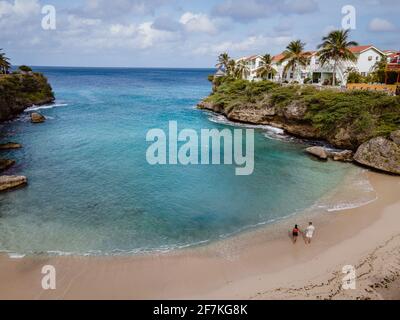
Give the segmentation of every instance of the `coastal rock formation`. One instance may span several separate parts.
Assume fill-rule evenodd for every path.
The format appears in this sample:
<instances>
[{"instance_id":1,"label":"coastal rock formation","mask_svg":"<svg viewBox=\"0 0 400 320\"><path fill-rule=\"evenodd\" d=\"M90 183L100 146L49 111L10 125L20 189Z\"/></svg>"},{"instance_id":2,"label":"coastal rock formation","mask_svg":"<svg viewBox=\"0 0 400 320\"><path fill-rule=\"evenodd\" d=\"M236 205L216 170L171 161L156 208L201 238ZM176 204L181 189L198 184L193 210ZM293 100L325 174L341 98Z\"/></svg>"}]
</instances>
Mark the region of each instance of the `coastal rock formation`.
<instances>
[{"instance_id":1,"label":"coastal rock formation","mask_svg":"<svg viewBox=\"0 0 400 320\"><path fill-rule=\"evenodd\" d=\"M27 183L27 178L24 176L0 176L0 191L4 191L22 186L26 185Z\"/></svg>"},{"instance_id":2,"label":"coastal rock formation","mask_svg":"<svg viewBox=\"0 0 400 320\"><path fill-rule=\"evenodd\" d=\"M333 152L329 152L328 156L334 160L334 161L351 162L353 161L353 157L354 155L353 151L349 150L342 150L344 151Z\"/></svg>"},{"instance_id":3,"label":"coastal rock formation","mask_svg":"<svg viewBox=\"0 0 400 320\"><path fill-rule=\"evenodd\" d=\"M0 159L0 171L5 170L9 168L15 164L15 161L14 160L4 159Z\"/></svg>"},{"instance_id":4,"label":"coastal rock formation","mask_svg":"<svg viewBox=\"0 0 400 320\"><path fill-rule=\"evenodd\" d=\"M283 114L286 119L291 120L303 120L305 115L307 111L307 107L305 104L298 101L294 101L287 106L283 108Z\"/></svg>"},{"instance_id":5,"label":"coastal rock formation","mask_svg":"<svg viewBox=\"0 0 400 320\"><path fill-rule=\"evenodd\" d=\"M327 139L330 143L338 148L345 149L353 149L354 147L352 140L351 129L348 127L345 128L339 128L337 132L332 136L327 137Z\"/></svg>"},{"instance_id":6,"label":"coastal rock formation","mask_svg":"<svg viewBox=\"0 0 400 320\"><path fill-rule=\"evenodd\" d=\"M390 136L391 140L397 144L400 145L400 130L398 130L393 132L392 132Z\"/></svg>"},{"instance_id":7,"label":"coastal rock formation","mask_svg":"<svg viewBox=\"0 0 400 320\"><path fill-rule=\"evenodd\" d=\"M18 143L12 142L8 142L4 144L0 144L0 150L6 150L17 149L22 148L22 145Z\"/></svg>"},{"instance_id":8,"label":"coastal rock formation","mask_svg":"<svg viewBox=\"0 0 400 320\"><path fill-rule=\"evenodd\" d=\"M0 122L12 119L29 107L33 105L42 105L54 102L55 98L52 89L47 80L41 73L19 73L17 74L2 75L0 78Z\"/></svg>"},{"instance_id":9,"label":"coastal rock formation","mask_svg":"<svg viewBox=\"0 0 400 320\"><path fill-rule=\"evenodd\" d=\"M32 113L31 116L31 122L34 123L41 123L45 122L46 118L42 115L38 113Z\"/></svg>"},{"instance_id":10,"label":"coastal rock formation","mask_svg":"<svg viewBox=\"0 0 400 320\"><path fill-rule=\"evenodd\" d=\"M320 147L314 146L316 147L310 147L306 149L306 152L322 160L327 160L328 158L328 154L325 149L326 148Z\"/></svg>"},{"instance_id":11,"label":"coastal rock formation","mask_svg":"<svg viewBox=\"0 0 400 320\"><path fill-rule=\"evenodd\" d=\"M358 149L353 159L360 164L376 169L390 173L396 174L400 175L400 144L390 140L383 137L377 137L361 145Z\"/></svg>"}]
</instances>

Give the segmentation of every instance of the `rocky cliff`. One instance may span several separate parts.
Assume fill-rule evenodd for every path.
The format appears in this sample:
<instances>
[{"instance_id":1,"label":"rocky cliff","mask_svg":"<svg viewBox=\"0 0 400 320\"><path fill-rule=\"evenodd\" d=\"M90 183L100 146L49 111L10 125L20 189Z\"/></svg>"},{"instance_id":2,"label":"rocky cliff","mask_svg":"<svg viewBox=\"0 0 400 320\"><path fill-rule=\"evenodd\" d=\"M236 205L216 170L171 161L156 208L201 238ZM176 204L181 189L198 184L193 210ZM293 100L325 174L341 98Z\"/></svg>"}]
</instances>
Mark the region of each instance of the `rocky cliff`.
<instances>
[{"instance_id":1,"label":"rocky cliff","mask_svg":"<svg viewBox=\"0 0 400 320\"><path fill-rule=\"evenodd\" d=\"M51 87L46 78L42 74L30 72L28 73L21 73L6 75L0 75L0 121L12 119L27 108L33 105L41 105L50 103L54 101L54 95Z\"/></svg>"},{"instance_id":2,"label":"rocky cliff","mask_svg":"<svg viewBox=\"0 0 400 320\"><path fill-rule=\"evenodd\" d=\"M392 97L381 93L356 91L352 92L341 92L330 90L322 90L309 86L282 86L266 81L255 83L239 80L228 80L215 89L211 95L198 104L199 108L208 110L223 114L230 120L245 123L269 125L284 129L287 133L301 138L323 140L338 148L357 151L361 146L370 153L374 154L384 149L385 153L380 153L380 159L370 157L371 161L357 161L365 165L388 172L399 174L398 167L400 166L397 147L399 138L395 133L400 127L400 97ZM364 144L372 140L372 145L367 147ZM391 133L394 138L390 138Z\"/></svg>"}]
</instances>

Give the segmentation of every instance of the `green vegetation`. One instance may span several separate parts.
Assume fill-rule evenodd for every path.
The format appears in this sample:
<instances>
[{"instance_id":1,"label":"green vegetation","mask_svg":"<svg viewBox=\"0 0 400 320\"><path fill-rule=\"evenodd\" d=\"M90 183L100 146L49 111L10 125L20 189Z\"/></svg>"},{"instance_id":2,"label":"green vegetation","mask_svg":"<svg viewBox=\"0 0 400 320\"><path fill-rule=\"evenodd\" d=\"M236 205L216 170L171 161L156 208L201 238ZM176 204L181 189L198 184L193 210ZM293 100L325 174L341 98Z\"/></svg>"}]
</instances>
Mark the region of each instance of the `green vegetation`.
<instances>
[{"instance_id":1,"label":"green vegetation","mask_svg":"<svg viewBox=\"0 0 400 320\"><path fill-rule=\"evenodd\" d=\"M298 105L305 106L306 110L303 117L297 121L304 123L308 123L320 133L320 138L334 137L342 127L351 135L355 145L358 145L373 137L389 134L400 127L400 96L389 96L384 93L365 91L348 91L342 92L337 90L327 89L320 90L312 86L304 86L292 85L284 86L268 81L251 82L243 80L237 80L226 77L213 94L208 97L205 101L221 107L227 115L237 107L258 108L276 108L276 116L271 116L271 120L279 120L286 121L281 111L294 103Z\"/></svg>"},{"instance_id":2,"label":"green vegetation","mask_svg":"<svg viewBox=\"0 0 400 320\"><path fill-rule=\"evenodd\" d=\"M34 104L38 105L51 102L54 100L54 95L52 89L47 80L41 73L23 74L17 74L4 75L0 76L0 120L5 120L10 118L16 114L22 111L27 107Z\"/></svg>"},{"instance_id":3,"label":"green vegetation","mask_svg":"<svg viewBox=\"0 0 400 320\"><path fill-rule=\"evenodd\" d=\"M32 72L32 70L29 66L23 65L19 67L19 70L23 72Z\"/></svg>"}]
</instances>

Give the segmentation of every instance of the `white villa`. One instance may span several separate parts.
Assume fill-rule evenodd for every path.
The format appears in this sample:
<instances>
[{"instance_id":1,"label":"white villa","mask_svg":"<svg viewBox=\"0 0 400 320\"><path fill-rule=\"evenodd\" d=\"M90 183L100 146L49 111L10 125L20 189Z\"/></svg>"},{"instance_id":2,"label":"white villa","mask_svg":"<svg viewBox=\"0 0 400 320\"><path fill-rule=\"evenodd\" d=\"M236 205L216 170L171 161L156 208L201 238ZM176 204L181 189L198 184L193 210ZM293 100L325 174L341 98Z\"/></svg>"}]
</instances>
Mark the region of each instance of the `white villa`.
<instances>
[{"instance_id":1,"label":"white villa","mask_svg":"<svg viewBox=\"0 0 400 320\"><path fill-rule=\"evenodd\" d=\"M275 76L270 75L268 79L278 82L294 82L303 83L307 79L311 82L317 84L323 84L330 81L333 77L333 62L321 65L318 56L317 51L304 52L309 55L310 61L308 65L300 70L290 70L284 75L284 68L287 62L282 62L284 57L283 53L273 57L272 61L272 65L277 72ZM371 44L363 46L357 46L350 49L357 56L357 62L352 62L348 61L340 63L337 69L336 77L341 85L347 85L347 80L348 70L351 69L357 71L365 76L372 72L375 64L382 59L388 59L396 51L382 51ZM235 62L245 61L249 69L249 73L246 78L251 81L261 80L257 76L257 71L262 65L262 56L258 55L253 56L240 58Z\"/></svg>"}]
</instances>

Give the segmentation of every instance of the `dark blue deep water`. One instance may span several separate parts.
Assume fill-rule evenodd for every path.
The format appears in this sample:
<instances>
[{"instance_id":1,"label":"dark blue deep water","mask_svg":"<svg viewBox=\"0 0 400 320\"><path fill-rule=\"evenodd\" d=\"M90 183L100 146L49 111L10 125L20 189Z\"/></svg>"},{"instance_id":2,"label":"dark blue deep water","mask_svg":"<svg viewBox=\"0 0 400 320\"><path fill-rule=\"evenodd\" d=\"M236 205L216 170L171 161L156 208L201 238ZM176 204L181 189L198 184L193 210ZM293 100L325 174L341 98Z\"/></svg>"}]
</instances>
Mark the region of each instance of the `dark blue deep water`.
<instances>
[{"instance_id":1,"label":"dark blue deep water","mask_svg":"<svg viewBox=\"0 0 400 320\"><path fill-rule=\"evenodd\" d=\"M24 253L57 252L84 254L88 253L99 254L130 253L175 248L212 240L264 223L277 220L310 207L329 190L335 187L353 167L339 163L321 163L304 156L304 144L276 139L275 132L257 128L255 140L255 170L252 176L235 176L234 166L150 166L146 160L146 132L153 128L168 128L168 120L177 120L180 129L234 128L225 124L210 121L211 115L195 109L196 103L211 92L207 77L213 70L63 68L35 68L47 76L56 94L56 105L39 110L49 119L39 126L31 124L27 113L15 121L2 125L0 142L15 141L22 143L24 148L16 151L4 152L0 156L16 159L18 164L5 174L27 175L30 184L25 188L0 195L0 251Z\"/></svg>"}]
</instances>

